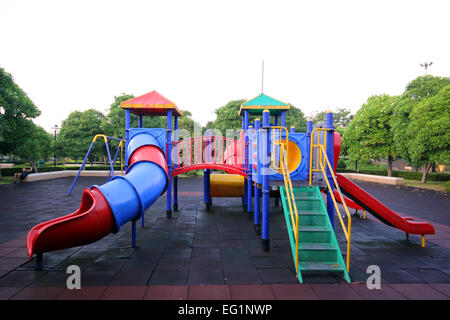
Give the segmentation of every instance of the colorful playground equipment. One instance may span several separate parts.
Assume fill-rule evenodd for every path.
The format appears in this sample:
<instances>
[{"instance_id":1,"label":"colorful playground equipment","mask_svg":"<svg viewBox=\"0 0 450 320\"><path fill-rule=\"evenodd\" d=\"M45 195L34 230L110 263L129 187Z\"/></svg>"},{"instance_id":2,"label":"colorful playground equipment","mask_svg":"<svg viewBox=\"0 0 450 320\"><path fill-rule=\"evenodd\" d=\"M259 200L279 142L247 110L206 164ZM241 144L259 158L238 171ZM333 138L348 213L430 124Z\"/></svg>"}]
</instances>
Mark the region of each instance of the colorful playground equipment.
<instances>
[{"instance_id":1,"label":"colorful playground equipment","mask_svg":"<svg viewBox=\"0 0 450 320\"><path fill-rule=\"evenodd\" d=\"M71 214L39 224L30 230L27 237L28 256L38 255L36 260L38 268L42 266L42 253L82 245L96 241L111 233L116 233L126 222L131 222L132 232L131 246L136 247L136 223L141 218L141 227L145 224L144 213L161 195L166 194L166 216L171 219L173 210L178 211L178 175L193 170L204 170L204 200L207 210L212 207L212 197L242 197L245 210L253 216L254 231L261 236L262 251L270 251L269 208L269 197L273 194L280 195L293 255L297 277L301 283L306 272L340 272L346 281L350 283L351 219L348 207L368 211L383 222L408 234L420 234L425 245L424 234L435 234L431 224L417 222L402 217L382 204L352 182L336 172L340 149L340 135L334 131L332 112L327 112L325 123L314 128L312 121L308 121L306 133L296 132L294 128L286 129L285 114L290 110L290 105L262 94L242 104L238 114L242 117L242 128L237 139L207 133L203 136L180 140L178 136L178 118L183 114L173 102L154 91L141 96L122 102L121 106L125 111L125 139L100 136L95 137L84 160L81 170L96 139L100 137L104 139L111 167L110 175L105 184L84 189L80 208ZM143 128L142 116L167 116L167 128ZM345 236L347 246L344 260L335 235L335 215L338 219ZM114 168L119 150L125 147L124 175L114 175ZM110 157L107 139L118 139L119 145L113 161ZM138 128L130 128L130 113L138 115ZM213 170L224 171L228 174L213 174ZM70 189L69 196L78 178L79 173Z\"/></svg>"}]
</instances>

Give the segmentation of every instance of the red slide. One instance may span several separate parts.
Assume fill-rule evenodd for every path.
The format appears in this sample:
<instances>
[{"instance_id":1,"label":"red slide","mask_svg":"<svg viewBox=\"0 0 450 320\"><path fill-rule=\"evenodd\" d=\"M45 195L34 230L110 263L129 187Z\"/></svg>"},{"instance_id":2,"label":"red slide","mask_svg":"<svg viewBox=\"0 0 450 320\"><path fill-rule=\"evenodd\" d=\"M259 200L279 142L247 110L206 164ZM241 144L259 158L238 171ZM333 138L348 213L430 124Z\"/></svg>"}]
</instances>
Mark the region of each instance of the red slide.
<instances>
[{"instance_id":1,"label":"red slide","mask_svg":"<svg viewBox=\"0 0 450 320\"><path fill-rule=\"evenodd\" d=\"M399 229L407 233L414 234L434 234L435 232L434 227L430 224L426 222L416 222L411 218L403 217L387 207L382 203L347 178L339 174L336 174L338 184L342 192L359 205L375 216L377 218L386 224Z\"/></svg>"},{"instance_id":2,"label":"red slide","mask_svg":"<svg viewBox=\"0 0 450 320\"><path fill-rule=\"evenodd\" d=\"M341 138L339 133L335 131L334 134L334 169L339 187L344 194L351 199L351 202L347 203L348 206L356 209L358 208L353 206L353 203L363 208L387 225L397 228L407 233L414 234L435 234L434 226L426 222L416 222L411 218L401 216L386 206L357 185L345 177L336 173L337 164L338 164L341 145ZM336 197L340 203L340 197ZM346 197L344 201L348 201ZM335 191L336 196L337 191Z\"/></svg>"},{"instance_id":3,"label":"red slide","mask_svg":"<svg viewBox=\"0 0 450 320\"><path fill-rule=\"evenodd\" d=\"M346 202L347 207L354 209L364 211L362 210L366 210L360 206L352 200L344 196L345 204ZM337 202L342 204L342 200L341 200L339 192L336 190L334 190L334 195Z\"/></svg>"},{"instance_id":4,"label":"red slide","mask_svg":"<svg viewBox=\"0 0 450 320\"><path fill-rule=\"evenodd\" d=\"M81 205L78 210L71 214L38 224L27 234L27 246L29 257L34 253L40 253L72 247L84 245L99 240L115 230L115 219L106 199L98 189L94 187L92 190L85 188L82 197ZM76 234L76 237L66 237L72 234Z\"/></svg>"}]
</instances>

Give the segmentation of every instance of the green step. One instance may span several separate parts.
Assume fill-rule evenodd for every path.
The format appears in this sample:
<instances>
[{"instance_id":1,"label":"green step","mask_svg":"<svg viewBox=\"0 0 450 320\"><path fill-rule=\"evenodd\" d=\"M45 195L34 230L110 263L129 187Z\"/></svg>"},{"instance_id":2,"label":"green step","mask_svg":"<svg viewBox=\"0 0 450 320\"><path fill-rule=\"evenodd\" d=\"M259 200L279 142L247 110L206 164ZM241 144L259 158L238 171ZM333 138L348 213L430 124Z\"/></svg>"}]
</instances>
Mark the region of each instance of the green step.
<instances>
[{"instance_id":1,"label":"green step","mask_svg":"<svg viewBox=\"0 0 450 320\"><path fill-rule=\"evenodd\" d=\"M299 263L300 270L303 271L331 271L329 272L336 271L341 271L341 272L345 270L345 266L342 266L338 264L337 265L335 261L321 262L307 262L303 261Z\"/></svg>"},{"instance_id":2,"label":"green step","mask_svg":"<svg viewBox=\"0 0 450 320\"><path fill-rule=\"evenodd\" d=\"M328 227L324 226L314 226L300 225L299 228L299 243L323 243L330 242L331 240L331 231Z\"/></svg>"},{"instance_id":3,"label":"green step","mask_svg":"<svg viewBox=\"0 0 450 320\"><path fill-rule=\"evenodd\" d=\"M317 262L332 261L337 261L337 255L338 249L330 243L299 243L299 261Z\"/></svg>"},{"instance_id":4,"label":"green step","mask_svg":"<svg viewBox=\"0 0 450 320\"><path fill-rule=\"evenodd\" d=\"M315 271L342 272L346 281L350 281L342 255L329 219L325 204L319 189L316 185L312 187L298 187L294 188L295 201L299 216L299 251L298 249L299 260L298 278L302 284L302 271L306 272ZM293 228L291 224L289 209L285 188L281 187L280 189L284 213L293 256L295 262L295 241Z\"/></svg>"},{"instance_id":5,"label":"green step","mask_svg":"<svg viewBox=\"0 0 450 320\"><path fill-rule=\"evenodd\" d=\"M324 226L326 223L327 218L328 220L328 216L322 213L318 212L299 212L299 226Z\"/></svg>"}]
</instances>

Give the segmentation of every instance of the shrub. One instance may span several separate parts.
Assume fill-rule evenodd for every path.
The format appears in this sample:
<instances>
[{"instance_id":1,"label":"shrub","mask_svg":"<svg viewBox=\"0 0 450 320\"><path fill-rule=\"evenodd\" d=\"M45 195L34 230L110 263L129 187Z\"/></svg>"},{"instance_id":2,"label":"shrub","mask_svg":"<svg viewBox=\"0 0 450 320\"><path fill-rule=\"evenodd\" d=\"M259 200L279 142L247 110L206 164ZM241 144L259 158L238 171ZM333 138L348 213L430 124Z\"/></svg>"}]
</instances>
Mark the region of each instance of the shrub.
<instances>
[{"instance_id":1,"label":"shrub","mask_svg":"<svg viewBox=\"0 0 450 320\"><path fill-rule=\"evenodd\" d=\"M338 169L346 169L347 165L346 163L343 159L339 159L337 166Z\"/></svg>"},{"instance_id":2,"label":"shrub","mask_svg":"<svg viewBox=\"0 0 450 320\"><path fill-rule=\"evenodd\" d=\"M450 191L450 181L448 181L445 183L445 187L446 191Z\"/></svg>"}]
</instances>

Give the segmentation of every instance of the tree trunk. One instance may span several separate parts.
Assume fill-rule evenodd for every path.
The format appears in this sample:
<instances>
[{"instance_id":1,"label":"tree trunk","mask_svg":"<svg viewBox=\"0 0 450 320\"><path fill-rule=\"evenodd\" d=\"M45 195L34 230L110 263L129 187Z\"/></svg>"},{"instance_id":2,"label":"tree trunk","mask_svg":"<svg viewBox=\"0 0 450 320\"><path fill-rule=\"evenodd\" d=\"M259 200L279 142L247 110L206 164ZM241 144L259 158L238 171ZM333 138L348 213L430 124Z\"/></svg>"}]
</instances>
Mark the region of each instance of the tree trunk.
<instances>
[{"instance_id":1,"label":"tree trunk","mask_svg":"<svg viewBox=\"0 0 450 320\"><path fill-rule=\"evenodd\" d=\"M422 184L425 184L426 182L427 177L428 173L428 172L430 169L432 165L432 163L425 163L424 170L421 181Z\"/></svg>"},{"instance_id":2,"label":"tree trunk","mask_svg":"<svg viewBox=\"0 0 450 320\"><path fill-rule=\"evenodd\" d=\"M436 172L436 164L434 161L431 168L431 172Z\"/></svg>"},{"instance_id":3,"label":"tree trunk","mask_svg":"<svg viewBox=\"0 0 450 320\"><path fill-rule=\"evenodd\" d=\"M32 166L35 173L38 173L38 169L36 164L35 161L34 161L31 159L29 159L30 162Z\"/></svg>"},{"instance_id":4,"label":"tree trunk","mask_svg":"<svg viewBox=\"0 0 450 320\"><path fill-rule=\"evenodd\" d=\"M392 156L388 156L388 177L392 177L392 170L393 160Z\"/></svg>"}]
</instances>

